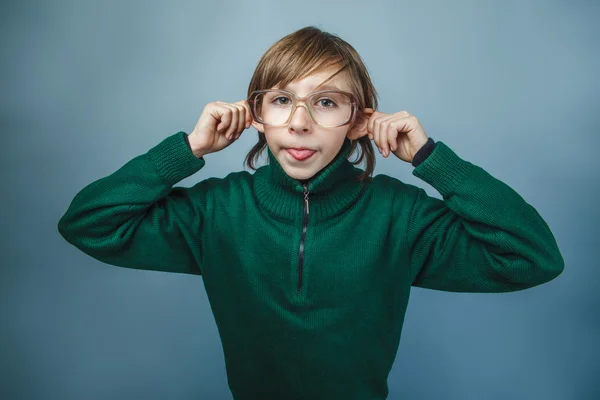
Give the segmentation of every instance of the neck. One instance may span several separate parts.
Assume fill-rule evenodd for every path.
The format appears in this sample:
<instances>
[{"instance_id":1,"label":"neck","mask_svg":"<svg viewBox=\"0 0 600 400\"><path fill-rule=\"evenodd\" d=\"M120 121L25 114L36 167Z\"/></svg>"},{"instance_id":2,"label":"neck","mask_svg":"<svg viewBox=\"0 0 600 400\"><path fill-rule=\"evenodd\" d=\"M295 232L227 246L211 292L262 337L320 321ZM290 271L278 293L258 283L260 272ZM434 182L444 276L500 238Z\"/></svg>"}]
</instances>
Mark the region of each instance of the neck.
<instances>
[{"instance_id":1,"label":"neck","mask_svg":"<svg viewBox=\"0 0 600 400\"><path fill-rule=\"evenodd\" d=\"M299 180L289 177L269 150L269 164L259 168L254 175L254 187L256 196L262 208L280 218L288 220L294 220L300 216L304 203L304 183L308 186L311 216L318 218L328 218L344 211L357 197L364 185L356 179L364 171L353 166L347 158L350 152L351 142L347 138L340 151L330 163L311 178Z\"/></svg>"}]
</instances>

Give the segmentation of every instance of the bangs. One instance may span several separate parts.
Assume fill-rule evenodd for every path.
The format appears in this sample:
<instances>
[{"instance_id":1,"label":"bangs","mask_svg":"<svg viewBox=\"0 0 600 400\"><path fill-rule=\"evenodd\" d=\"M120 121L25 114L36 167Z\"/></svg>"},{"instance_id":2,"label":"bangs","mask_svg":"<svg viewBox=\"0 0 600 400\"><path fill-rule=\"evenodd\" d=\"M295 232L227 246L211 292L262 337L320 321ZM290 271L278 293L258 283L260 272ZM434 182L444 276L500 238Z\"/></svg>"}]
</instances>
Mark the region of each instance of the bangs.
<instances>
[{"instance_id":1,"label":"bangs","mask_svg":"<svg viewBox=\"0 0 600 400\"><path fill-rule=\"evenodd\" d=\"M295 81L301 80L315 73L331 68L338 68L335 72L327 81L335 76L348 67L351 56L344 53L343 48L338 45L336 36L310 30L305 30L291 34L281 39L266 52L258 63L255 77L249 86L254 90L262 90L277 87L282 88ZM356 87L356 83L351 83L352 88Z\"/></svg>"},{"instance_id":2,"label":"bangs","mask_svg":"<svg viewBox=\"0 0 600 400\"><path fill-rule=\"evenodd\" d=\"M274 87L283 88L293 82L301 80L315 73L332 68L337 68L337 71L333 74L325 81L320 84L322 84L328 81L345 69L347 65L343 65L340 59L325 57L316 60L311 54L306 54L306 58L302 57L297 59L285 58L278 62L274 60L275 62L270 69L265 69L265 89L269 89Z\"/></svg>"}]
</instances>

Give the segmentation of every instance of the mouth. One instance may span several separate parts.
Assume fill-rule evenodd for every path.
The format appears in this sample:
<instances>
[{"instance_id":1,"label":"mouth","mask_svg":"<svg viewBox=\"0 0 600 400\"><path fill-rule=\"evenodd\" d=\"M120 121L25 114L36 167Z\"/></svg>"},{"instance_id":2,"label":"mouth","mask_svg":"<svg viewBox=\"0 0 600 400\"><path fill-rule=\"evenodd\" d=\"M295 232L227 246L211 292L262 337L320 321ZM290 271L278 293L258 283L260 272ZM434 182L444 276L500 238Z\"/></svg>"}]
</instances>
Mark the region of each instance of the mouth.
<instances>
[{"instance_id":1,"label":"mouth","mask_svg":"<svg viewBox=\"0 0 600 400\"><path fill-rule=\"evenodd\" d=\"M311 157L316 151L311 149L305 148L287 148L286 150L288 154L289 154L295 159L299 161L302 161L307 159Z\"/></svg>"}]
</instances>

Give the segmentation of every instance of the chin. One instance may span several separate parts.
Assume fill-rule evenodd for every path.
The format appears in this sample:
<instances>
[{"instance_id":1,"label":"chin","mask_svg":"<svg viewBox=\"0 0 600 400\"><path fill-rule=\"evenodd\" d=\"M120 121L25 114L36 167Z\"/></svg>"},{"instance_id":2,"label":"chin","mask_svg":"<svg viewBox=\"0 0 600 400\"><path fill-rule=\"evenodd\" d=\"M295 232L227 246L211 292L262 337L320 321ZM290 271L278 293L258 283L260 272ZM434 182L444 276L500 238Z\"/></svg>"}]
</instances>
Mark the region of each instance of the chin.
<instances>
[{"instance_id":1,"label":"chin","mask_svg":"<svg viewBox=\"0 0 600 400\"><path fill-rule=\"evenodd\" d=\"M284 170L288 176L294 179L299 180L307 180L313 177L316 173L317 172L305 171L307 172L301 171L291 171L287 169L284 169Z\"/></svg>"}]
</instances>

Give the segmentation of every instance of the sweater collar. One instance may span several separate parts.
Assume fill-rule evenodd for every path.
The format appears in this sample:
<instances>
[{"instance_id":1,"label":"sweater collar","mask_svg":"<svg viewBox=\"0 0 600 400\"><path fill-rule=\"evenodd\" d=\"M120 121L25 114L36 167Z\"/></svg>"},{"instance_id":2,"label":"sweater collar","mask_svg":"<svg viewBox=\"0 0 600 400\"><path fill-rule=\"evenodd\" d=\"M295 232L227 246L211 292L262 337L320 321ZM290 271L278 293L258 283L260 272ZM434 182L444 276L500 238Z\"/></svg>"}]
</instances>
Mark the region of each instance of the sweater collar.
<instances>
[{"instance_id":1,"label":"sweater collar","mask_svg":"<svg viewBox=\"0 0 600 400\"><path fill-rule=\"evenodd\" d=\"M309 215L318 219L331 217L336 215L352 205L362 189L364 184L355 180L363 171L357 168L347 159L351 149L351 141L346 137L341 149L333 160L307 182L309 205ZM267 145L269 164L258 168L254 175L254 191L260 206L270 213L287 220L295 219L302 215L304 202L304 188L301 182L287 175Z\"/></svg>"}]
</instances>

